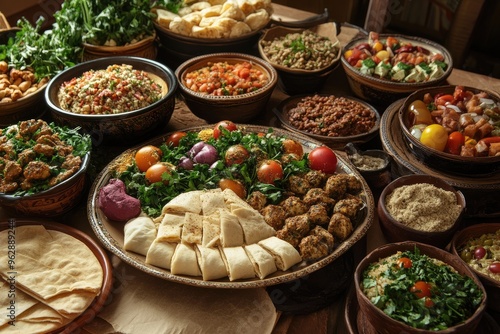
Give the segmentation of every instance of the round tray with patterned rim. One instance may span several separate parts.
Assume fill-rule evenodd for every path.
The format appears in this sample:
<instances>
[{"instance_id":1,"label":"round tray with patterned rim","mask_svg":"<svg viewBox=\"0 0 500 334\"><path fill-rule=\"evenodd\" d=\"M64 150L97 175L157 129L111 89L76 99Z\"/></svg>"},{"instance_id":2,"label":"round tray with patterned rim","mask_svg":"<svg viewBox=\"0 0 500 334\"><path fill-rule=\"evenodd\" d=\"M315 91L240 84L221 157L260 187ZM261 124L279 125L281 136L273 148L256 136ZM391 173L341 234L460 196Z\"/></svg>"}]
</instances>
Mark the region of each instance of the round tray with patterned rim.
<instances>
[{"instance_id":1,"label":"round tray with patterned rim","mask_svg":"<svg viewBox=\"0 0 500 334\"><path fill-rule=\"evenodd\" d=\"M374 219L374 198L366 182L351 164L346 161L343 157L337 154L338 160L337 172L353 174L359 179L363 187L361 195L365 205L360 219L354 223L354 230L348 239L339 244L329 255L313 263L300 263L285 271L278 271L263 279L256 278L229 282L229 278L209 281L203 281L202 277L175 275L166 269L147 264L144 256L123 249L124 240L123 223L114 222L107 219L98 207L98 194L100 189L107 184L111 176L111 167L127 152L136 150L140 147L147 144L159 145L170 134L165 134L126 151L117 157L104 168L94 181L89 194L87 206L87 215L92 228L99 239L106 248L127 263L144 272L167 280L189 285L212 288L253 288L269 286L287 282L306 276L330 264L345 253L365 235L372 224ZM303 146L306 153L314 148L323 144L308 137L277 128L272 128L276 135L284 135L300 142ZM238 124L239 129L247 133L256 132L265 132L271 127ZM181 131L198 131L208 128L213 128L214 124L205 126L188 128Z\"/></svg>"}]
</instances>

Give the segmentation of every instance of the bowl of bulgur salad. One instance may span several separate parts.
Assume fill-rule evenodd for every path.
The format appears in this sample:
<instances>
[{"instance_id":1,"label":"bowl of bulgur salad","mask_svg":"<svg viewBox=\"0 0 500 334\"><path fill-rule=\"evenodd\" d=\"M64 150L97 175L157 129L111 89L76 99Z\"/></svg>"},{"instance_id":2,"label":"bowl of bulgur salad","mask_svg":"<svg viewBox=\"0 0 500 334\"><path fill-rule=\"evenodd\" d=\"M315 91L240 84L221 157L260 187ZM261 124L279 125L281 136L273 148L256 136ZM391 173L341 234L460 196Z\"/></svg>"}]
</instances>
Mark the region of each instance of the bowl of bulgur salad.
<instances>
[{"instance_id":1,"label":"bowl of bulgur salad","mask_svg":"<svg viewBox=\"0 0 500 334\"><path fill-rule=\"evenodd\" d=\"M278 78L276 70L267 62L255 56L239 53L214 53L196 57L183 62L175 71L181 93L186 104L193 114L211 123L215 123L224 120L229 120L235 122L245 122L253 119L266 110L266 106L277 84Z\"/></svg>"},{"instance_id":2,"label":"bowl of bulgur salad","mask_svg":"<svg viewBox=\"0 0 500 334\"><path fill-rule=\"evenodd\" d=\"M455 232L463 226L463 216L466 210L466 201L463 193L438 177L424 174L412 174L399 177L387 185L381 192L377 206L377 210L381 229L387 241L392 242L399 242L409 240L420 242L443 248L449 244Z\"/></svg>"},{"instance_id":3,"label":"bowl of bulgur salad","mask_svg":"<svg viewBox=\"0 0 500 334\"><path fill-rule=\"evenodd\" d=\"M331 73L340 65L341 49L340 43L336 36L336 28L333 22L329 22L309 28L296 28L277 26L267 29L259 40L258 46L260 56L271 64L278 71L279 79L279 84L286 93L291 94L318 92L322 87Z\"/></svg>"},{"instance_id":4,"label":"bowl of bulgur salad","mask_svg":"<svg viewBox=\"0 0 500 334\"><path fill-rule=\"evenodd\" d=\"M49 82L45 94L45 98L55 123L72 127L80 126L84 132L92 136L94 144L99 144L104 141L118 141L133 142L153 136L156 130L160 129L168 123L172 115L175 104L175 96L178 84L173 71L166 66L156 61L144 58L123 56L117 56L98 59L81 63L62 72L56 76Z\"/></svg>"},{"instance_id":5,"label":"bowl of bulgur salad","mask_svg":"<svg viewBox=\"0 0 500 334\"><path fill-rule=\"evenodd\" d=\"M459 231L455 234L451 243L451 251L462 259L472 269L482 282L488 294L488 307L496 312L500 312L500 305L498 301L500 297L500 222L484 223L471 225Z\"/></svg>"},{"instance_id":6,"label":"bowl of bulgur salad","mask_svg":"<svg viewBox=\"0 0 500 334\"><path fill-rule=\"evenodd\" d=\"M474 333L486 309L487 297L484 287L474 272L455 255L436 247L418 242L407 241L400 243L386 244L375 249L362 259L355 271L354 280L356 295L360 309L369 324L376 328L378 333Z\"/></svg>"}]
</instances>

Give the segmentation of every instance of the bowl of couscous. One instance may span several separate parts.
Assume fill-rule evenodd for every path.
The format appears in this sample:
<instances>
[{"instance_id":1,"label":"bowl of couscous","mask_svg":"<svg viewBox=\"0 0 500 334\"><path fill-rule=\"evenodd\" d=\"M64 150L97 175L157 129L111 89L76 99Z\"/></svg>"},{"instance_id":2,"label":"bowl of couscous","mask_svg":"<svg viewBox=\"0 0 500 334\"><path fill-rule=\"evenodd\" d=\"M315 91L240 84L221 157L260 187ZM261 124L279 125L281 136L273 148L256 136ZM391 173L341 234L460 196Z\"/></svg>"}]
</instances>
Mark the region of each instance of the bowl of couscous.
<instances>
[{"instance_id":1,"label":"bowl of couscous","mask_svg":"<svg viewBox=\"0 0 500 334\"><path fill-rule=\"evenodd\" d=\"M409 333L409 334L438 332L443 333L474 333L485 312L488 297L482 283L469 267L462 262L459 257L437 247L417 242L409 241L405 242L388 244L378 247L361 260L355 271L354 278L354 286L361 316L366 327L375 328L377 333Z\"/></svg>"},{"instance_id":2,"label":"bowl of couscous","mask_svg":"<svg viewBox=\"0 0 500 334\"><path fill-rule=\"evenodd\" d=\"M455 232L461 228L462 220L466 207L466 202L463 194L445 181L437 177L423 174L413 174L399 177L387 185L382 191L378 202L377 209L381 229L388 242L398 242L410 240L424 243L439 247L446 247L451 240Z\"/></svg>"},{"instance_id":3,"label":"bowl of couscous","mask_svg":"<svg viewBox=\"0 0 500 334\"><path fill-rule=\"evenodd\" d=\"M175 71L181 94L187 106L193 114L212 124L224 120L229 120L235 122L244 122L249 121L266 111L266 106L277 83L278 77L276 70L267 62L257 57L240 53L215 53L196 57L183 62Z\"/></svg>"},{"instance_id":4,"label":"bowl of couscous","mask_svg":"<svg viewBox=\"0 0 500 334\"><path fill-rule=\"evenodd\" d=\"M45 94L45 99L55 122L59 124L74 127L79 126L85 132L92 136L94 144L98 145L102 142L133 142L153 136L158 130L167 125L173 113L175 102L175 97L178 84L173 71L166 66L156 61L144 58L123 56L101 58L81 63L62 72L56 76L49 82Z\"/></svg>"}]
</instances>

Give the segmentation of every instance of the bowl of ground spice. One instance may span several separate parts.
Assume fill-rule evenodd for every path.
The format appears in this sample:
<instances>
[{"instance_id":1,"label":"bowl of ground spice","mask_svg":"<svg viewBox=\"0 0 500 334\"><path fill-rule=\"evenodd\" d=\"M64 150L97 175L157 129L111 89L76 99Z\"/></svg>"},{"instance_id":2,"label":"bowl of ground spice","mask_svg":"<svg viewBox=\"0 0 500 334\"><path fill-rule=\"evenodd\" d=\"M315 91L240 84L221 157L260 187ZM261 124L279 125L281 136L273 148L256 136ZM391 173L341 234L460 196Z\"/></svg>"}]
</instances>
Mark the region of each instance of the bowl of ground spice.
<instances>
[{"instance_id":1,"label":"bowl of ground spice","mask_svg":"<svg viewBox=\"0 0 500 334\"><path fill-rule=\"evenodd\" d=\"M381 229L389 243L410 240L424 243L439 247L445 247L451 240L455 232L459 230L462 224L462 219L466 206L465 196L442 179L429 175L419 174L401 176L388 184L382 191L379 199L377 208Z\"/></svg>"},{"instance_id":2,"label":"bowl of ground spice","mask_svg":"<svg viewBox=\"0 0 500 334\"><path fill-rule=\"evenodd\" d=\"M259 40L258 46L260 56L271 64L277 71L280 79L278 84L288 95L317 92L322 88L329 75L340 65L341 47L336 35L337 31L334 23L330 22L306 29L277 26L267 29Z\"/></svg>"}]
</instances>

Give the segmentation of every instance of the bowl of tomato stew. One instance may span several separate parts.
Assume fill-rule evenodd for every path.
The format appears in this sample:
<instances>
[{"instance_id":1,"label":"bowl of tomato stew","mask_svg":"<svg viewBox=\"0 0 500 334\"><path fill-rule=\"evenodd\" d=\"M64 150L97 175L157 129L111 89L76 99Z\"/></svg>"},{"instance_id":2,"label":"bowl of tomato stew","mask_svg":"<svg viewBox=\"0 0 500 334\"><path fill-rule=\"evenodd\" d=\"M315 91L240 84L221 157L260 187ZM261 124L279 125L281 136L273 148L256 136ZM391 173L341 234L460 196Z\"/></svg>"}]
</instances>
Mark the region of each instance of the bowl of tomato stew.
<instances>
[{"instance_id":1,"label":"bowl of tomato stew","mask_svg":"<svg viewBox=\"0 0 500 334\"><path fill-rule=\"evenodd\" d=\"M196 57L186 61L179 66L175 72L184 101L193 114L209 122L215 123L224 120L229 120L235 122L243 122L253 119L266 110L266 106L277 83L278 77L276 70L267 62L257 57L239 53L216 53Z\"/></svg>"},{"instance_id":2,"label":"bowl of tomato stew","mask_svg":"<svg viewBox=\"0 0 500 334\"><path fill-rule=\"evenodd\" d=\"M442 333L474 333L486 309L487 296L483 285L474 272L455 255L434 246L417 242L408 241L399 243L386 244L375 249L360 261L356 269L354 277L356 295L362 316L366 318L366 323L376 328L378 333L424 333L435 331ZM459 296L456 291L463 291ZM453 309L448 305L454 305Z\"/></svg>"},{"instance_id":3,"label":"bowl of tomato stew","mask_svg":"<svg viewBox=\"0 0 500 334\"><path fill-rule=\"evenodd\" d=\"M408 96L400 107L398 116L404 139L410 151L423 162L429 166L443 172L471 177L493 174L500 171L500 127L496 121L500 116L500 96L496 93L486 90L463 86L440 86L416 91Z\"/></svg>"},{"instance_id":4,"label":"bowl of tomato stew","mask_svg":"<svg viewBox=\"0 0 500 334\"><path fill-rule=\"evenodd\" d=\"M488 307L496 312L500 312L500 305L498 301L500 297L500 222L493 223L484 223L471 225L457 232L454 236L451 243L451 251L458 256L468 265L472 268L483 284L488 294Z\"/></svg>"}]
</instances>

